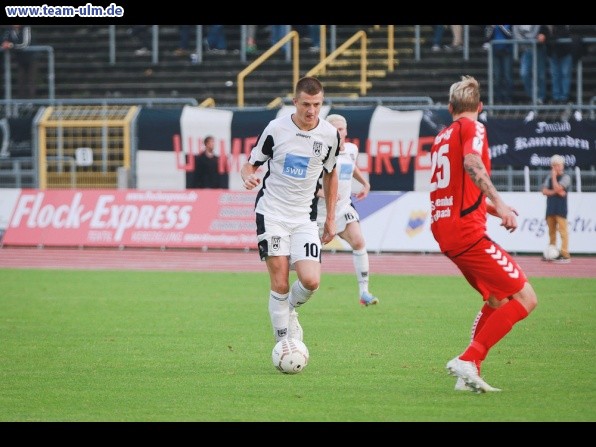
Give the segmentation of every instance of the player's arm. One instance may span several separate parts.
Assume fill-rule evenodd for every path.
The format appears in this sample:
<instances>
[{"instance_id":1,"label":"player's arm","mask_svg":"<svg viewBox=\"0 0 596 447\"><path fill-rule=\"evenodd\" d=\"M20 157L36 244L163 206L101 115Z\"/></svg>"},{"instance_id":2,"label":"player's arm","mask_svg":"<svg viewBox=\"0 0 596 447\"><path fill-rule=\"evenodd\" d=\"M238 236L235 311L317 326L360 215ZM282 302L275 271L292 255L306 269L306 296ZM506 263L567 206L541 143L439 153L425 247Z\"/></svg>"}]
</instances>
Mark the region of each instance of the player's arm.
<instances>
[{"instance_id":1,"label":"player's arm","mask_svg":"<svg viewBox=\"0 0 596 447\"><path fill-rule=\"evenodd\" d=\"M324 228L323 235L321 239L324 245L329 242L334 238L336 232L335 214L338 192L338 175L336 167L330 172L323 170L323 188L327 213Z\"/></svg>"},{"instance_id":2,"label":"player's arm","mask_svg":"<svg viewBox=\"0 0 596 447\"><path fill-rule=\"evenodd\" d=\"M370 191L370 184L363 175L361 171L358 166L354 166L353 177L357 181L362 185L362 189L357 193L355 195L357 200L361 200L365 198Z\"/></svg>"},{"instance_id":3,"label":"player's arm","mask_svg":"<svg viewBox=\"0 0 596 447\"><path fill-rule=\"evenodd\" d=\"M517 212L506 204L502 199L491 180L484 164L480 156L475 153L467 153L464 158L464 168L474 183L486 197L490 200L490 205L487 201L487 212L497 217L501 217L501 226L504 226L508 231L513 232L517 227L516 216Z\"/></svg>"},{"instance_id":4,"label":"player's arm","mask_svg":"<svg viewBox=\"0 0 596 447\"><path fill-rule=\"evenodd\" d=\"M253 189L261 183L261 179L256 175L257 168L259 167L248 162L246 162L242 167L240 172L243 183L245 188L249 190Z\"/></svg>"}]
</instances>

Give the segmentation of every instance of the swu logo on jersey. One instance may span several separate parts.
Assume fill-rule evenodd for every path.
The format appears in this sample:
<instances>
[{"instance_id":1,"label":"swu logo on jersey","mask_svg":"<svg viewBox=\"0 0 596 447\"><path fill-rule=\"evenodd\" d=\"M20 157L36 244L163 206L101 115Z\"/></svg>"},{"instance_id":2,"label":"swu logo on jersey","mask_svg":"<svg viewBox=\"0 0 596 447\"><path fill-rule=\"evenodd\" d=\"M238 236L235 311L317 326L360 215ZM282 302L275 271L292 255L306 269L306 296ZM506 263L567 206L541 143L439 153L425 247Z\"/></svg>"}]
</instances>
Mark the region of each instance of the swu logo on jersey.
<instances>
[{"instance_id":1,"label":"swu logo on jersey","mask_svg":"<svg viewBox=\"0 0 596 447\"><path fill-rule=\"evenodd\" d=\"M272 250L274 251L278 251L280 247L281 236L273 236L271 239Z\"/></svg>"},{"instance_id":2,"label":"swu logo on jersey","mask_svg":"<svg viewBox=\"0 0 596 447\"><path fill-rule=\"evenodd\" d=\"M288 154L284 161L283 174L291 177L298 178L306 178L307 169L310 158L308 157L294 155Z\"/></svg>"},{"instance_id":3,"label":"swu logo on jersey","mask_svg":"<svg viewBox=\"0 0 596 447\"><path fill-rule=\"evenodd\" d=\"M353 170L351 165L347 164L342 164L340 165L339 174L339 180L351 180L353 174Z\"/></svg>"}]
</instances>

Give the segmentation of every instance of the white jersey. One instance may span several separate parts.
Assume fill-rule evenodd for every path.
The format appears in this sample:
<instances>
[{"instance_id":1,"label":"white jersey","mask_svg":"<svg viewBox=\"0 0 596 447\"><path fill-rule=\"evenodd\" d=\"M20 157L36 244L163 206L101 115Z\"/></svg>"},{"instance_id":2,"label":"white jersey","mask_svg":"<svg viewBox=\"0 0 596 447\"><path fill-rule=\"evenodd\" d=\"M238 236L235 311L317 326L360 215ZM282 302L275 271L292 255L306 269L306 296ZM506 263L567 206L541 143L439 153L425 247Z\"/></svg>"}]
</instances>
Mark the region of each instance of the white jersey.
<instances>
[{"instance_id":1,"label":"white jersey","mask_svg":"<svg viewBox=\"0 0 596 447\"><path fill-rule=\"evenodd\" d=\"M316 195L318 180L323 170L330 172L334 169L339 149L339 135L337 129L327 121L320 119L318 124L314 129L307 131L300 130L292 120L289 114L271 121L264 130L251 152L248 162L256 166L260 166L267 162L268 170L264 176L261 188L256 197L255 211L271 219L294 223L312 221L316 220Z\"/></svg>"},{"instance_id":2,"label":"white jersey","mask_svg":"<svg viewBox=\"0 0 596 447\"><path fill-rule=\"evenodd\" d=\"M344 142L344 150L339 152L337 159L338 179L338 194L339 198L336 207L336 220L345 213L352 207L352 180L357 158L359 153L358 147L354 143ZM318 209L317 222L324 222L326 217L326 207L324 198L319 198L318 205Z\"/></svg>"}]
</instances>

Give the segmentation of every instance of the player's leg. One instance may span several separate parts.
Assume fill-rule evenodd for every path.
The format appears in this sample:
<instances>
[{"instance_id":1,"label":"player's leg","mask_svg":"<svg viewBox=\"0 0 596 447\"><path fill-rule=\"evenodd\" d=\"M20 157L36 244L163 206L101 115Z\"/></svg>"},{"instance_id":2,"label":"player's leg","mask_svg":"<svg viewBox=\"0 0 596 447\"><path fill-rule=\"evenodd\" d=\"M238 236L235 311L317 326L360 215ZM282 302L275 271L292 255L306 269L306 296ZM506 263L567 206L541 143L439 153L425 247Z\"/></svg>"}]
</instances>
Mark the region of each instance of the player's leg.
<instances>
[{"instance_id":1,"label":"player's leg","mask_svg":"<svg viewBox=\"0 0 596 447\"><path fill-rule=\"evenodd\" d=\"M343 220L345 223L345 229L338 231L338 235L352 247L353 263L359 288L359 295L360 303L365 306L377 304L379 300L369 292L369 282L370 278L369 271L369 258L364 238L362 232L358 214L352 206L350 212L344 214L342 218L337 220Z\"/></svg>"},{"instance_id":2,"label":"player's leg","mask_svg":"<svg viewBox=\"0 0 596 447\"><path fill-rule=\"evenodd\" d=\"M320 285L321 270L321 242L319 238L319 231L316 222L309 222L311 223L298 225L293 231L291 242L291 261L297 274L297 278L291 286L288 300L290 309L289 326L289 337L303 340L303 331L298 319L298 314L295 309L306 303L313 295Z\"/></svg>"},{"instance_id":3,"label":"player's leg","mask_svg":"<svg viewBox=\"0 0 596 447\"><path fill-rule=\"evenodd\" d=\"M268 304L270 317L276 341L287 337L289 317L289 267L290 239L288 230L281 224L266 218L258 213L256 217L258 246L260 256L266 263L270 278L270 290Z\"/></svg>"},{"instance_id":4,"label":"player's leg","mask_svg":"<svg viewBox=\"0 0 596 447\"><path fill-rule=\"evenodd\" d=\"M512 257L497 244L487 238L482 240L469 250L453 259L473 287L477 289L493 308L497 307L496 301L506 300L504 304L493 311L486 319L481 329L477 329L474 338L464 353L447 364L450 372L464 379L466 383L481 392L494 390L480 378L476 365L485 359L490 349L508 333L516 323L522 320L532 311L536 304L536 296L524 273ZM474 371L466 365L472 363ZM507 300L508 296L514 299Z\"/></svg>"},{"instance_id":5,"label":"player's leg","mask_svg":"<svg viewBox=\"0 0 596 447\"><path fill-rule=\"evenodd\" d=\"M283 339L288 335L289 318L290 310L288 298L289 298L289 262L287 256L268 256L266 260L270 278L269 313L276 341Z\"/></svg>"},{"instance_id":6,"label":"player's leg","mask_svg":"<svg viewBox=\"0 0 596 447\"><path fill-rule=\"evenodd\" d=\"M321 271L321 242L319 236L319 231L316 222L309 222L309 223L297 225L292 234L291 239L291 261L298 277L296 281L292 286L290 292L290 306L297 307L303 305L318 288L320 283Z\"/></svg>"}]
</instances>

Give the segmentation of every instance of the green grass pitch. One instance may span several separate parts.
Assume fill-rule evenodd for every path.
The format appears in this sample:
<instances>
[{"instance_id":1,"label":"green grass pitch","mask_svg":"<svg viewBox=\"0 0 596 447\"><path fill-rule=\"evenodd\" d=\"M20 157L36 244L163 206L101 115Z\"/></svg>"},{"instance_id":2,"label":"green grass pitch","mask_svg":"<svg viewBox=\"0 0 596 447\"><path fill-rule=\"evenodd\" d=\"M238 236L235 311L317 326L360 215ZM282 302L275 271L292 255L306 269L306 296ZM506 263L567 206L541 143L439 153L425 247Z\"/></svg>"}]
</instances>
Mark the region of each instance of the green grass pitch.
<instances>
[{"instance_id":1,"label":"green grass pitch","mask_svg":"<svg viewBox=\"0 0 596 447\"><path fill-rule=\"evenodd\" d=\"M268 312L269 279L267 273L216 273L0 269L0 422L140 422L167 421L232 422L367 422L596 421L596 280L590 279L530 278L539 296L539 306L491 351L483 367L484 380L504 391L481 395L453 390L455 379L447 374L443 366L467 346L471 326L482 301L462 277L372 275L371 291L380 298L379 306L360 307L355 278L350 274L324 274L319 291L299 312L311 361L301 374L284 376L272 366L271 353L274 343Z\"/></svg>"}]
</instances>

